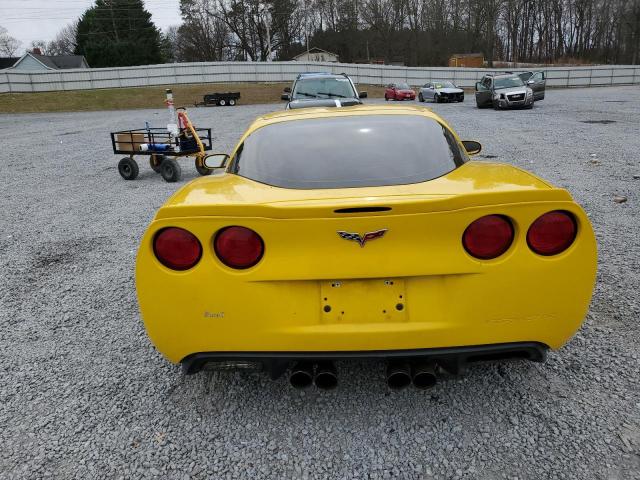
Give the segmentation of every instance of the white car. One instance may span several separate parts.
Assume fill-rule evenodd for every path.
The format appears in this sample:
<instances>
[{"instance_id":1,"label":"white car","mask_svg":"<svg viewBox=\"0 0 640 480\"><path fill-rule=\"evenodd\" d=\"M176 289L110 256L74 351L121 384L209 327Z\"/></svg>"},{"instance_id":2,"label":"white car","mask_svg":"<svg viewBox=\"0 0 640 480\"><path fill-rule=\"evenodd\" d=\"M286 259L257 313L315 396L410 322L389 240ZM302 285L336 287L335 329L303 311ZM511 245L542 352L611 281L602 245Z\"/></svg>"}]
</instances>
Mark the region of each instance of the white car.
<instances>
[{"instance_id":1,"label":"white car","mask_svg":"<svg viewBox=\"0 0 640 480\"><path fill-rule=\"evenodd\" d=\"M420 88L418 98L420 102L424 102L427 100L431 100L437 103L444 102L464 102L464 90L458 87L450 81L433 81L428 83L427 83Z\"/></svg>"}]
</instances>

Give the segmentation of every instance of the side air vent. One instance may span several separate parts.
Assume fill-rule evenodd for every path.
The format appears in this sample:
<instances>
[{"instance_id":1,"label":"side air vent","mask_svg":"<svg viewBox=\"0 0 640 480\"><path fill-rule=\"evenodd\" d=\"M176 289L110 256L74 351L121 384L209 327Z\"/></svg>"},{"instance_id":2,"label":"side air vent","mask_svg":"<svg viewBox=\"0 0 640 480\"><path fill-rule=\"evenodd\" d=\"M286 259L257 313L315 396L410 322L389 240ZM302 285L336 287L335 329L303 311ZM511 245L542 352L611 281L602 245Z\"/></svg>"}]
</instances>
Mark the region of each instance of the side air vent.
<instances>
[{"instance_id":1,"label":"side air vent","mask_svg":"<svg viewBox=\"0 0 640 480\"><path fill-rule=\"evenodd\" d=\"M370 207L355 207L338 209L334 210L334 213L344 214L345 213L364 213L379 212L388 211L392 210L391 207L375 206Z\"/></svg>"}]
</instances>

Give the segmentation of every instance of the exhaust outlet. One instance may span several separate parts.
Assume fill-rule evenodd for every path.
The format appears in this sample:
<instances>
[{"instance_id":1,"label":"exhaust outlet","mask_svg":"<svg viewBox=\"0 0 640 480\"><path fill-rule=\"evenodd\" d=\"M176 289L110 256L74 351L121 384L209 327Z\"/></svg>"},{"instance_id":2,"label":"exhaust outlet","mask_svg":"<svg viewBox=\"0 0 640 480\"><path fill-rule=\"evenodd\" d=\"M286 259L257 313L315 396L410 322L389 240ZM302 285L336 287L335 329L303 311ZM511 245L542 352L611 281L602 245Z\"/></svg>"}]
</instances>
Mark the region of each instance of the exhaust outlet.
<instances>
[{"instance_id":1,"label":"exhaust outlet","mask_svg":"<svg viewBox=\"0 0 640 480\"><path fill-rule=\"evenodd\" d=\"M290 383L294 388L299 389L307 388L312 384L313 380L313 364L309 362L297 362L293 367L289 379Z\"/></svg>"},{"instance_id":2,"label":"exhaust outlet","mask_svg":"<svg viewBox=\"0 0 640 480\"><path fill-rule=\"evenodd\" d=\"M322 362L317 364L316 373L314 378L314 382L316 386L320 389L325 390L331 390L336 388L338 383L337 376L337 372L335 367L332 362Z\"/></svg>"},{"instance_id":3,"label":"exhaust outlet","mask_svg":"<svg viewBox=\"0 0 640 480\"><path fill-rule=\"evenodd\" d=\"M412 380L410 372L410 366L408 362L404 361L390 361L387 366L386 379L388 387L394 390L401 390L409 386Z\"/></svg>"},{"instance_id":4,"label":"exhaust outlet","mask_svg":"<svg viewBox=\"0 0 640 480\"><path fill-rule=\"evenodd\" d=\"M436 369L436 364L432 361L424 361L422 362L418 362L413 365L411 370L413 385L417 388L423 390L429 389L435 386L437 382Z\"/></svg>"}]
</instances>

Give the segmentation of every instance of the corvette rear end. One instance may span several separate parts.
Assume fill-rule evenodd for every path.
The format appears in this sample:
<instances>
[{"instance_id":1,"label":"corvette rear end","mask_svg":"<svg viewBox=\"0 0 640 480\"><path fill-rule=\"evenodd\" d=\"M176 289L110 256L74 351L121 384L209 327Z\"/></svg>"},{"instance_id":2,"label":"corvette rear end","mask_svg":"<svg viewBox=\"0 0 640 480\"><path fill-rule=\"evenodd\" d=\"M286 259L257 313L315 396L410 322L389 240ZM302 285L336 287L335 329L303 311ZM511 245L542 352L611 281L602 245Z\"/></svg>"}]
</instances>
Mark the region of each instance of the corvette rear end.
<instances>
[{"instance_id":1,"label":"corvette rear end","mask_svg":"<svg viewBox=\"0 0 640 480\"><path fill-rule=\"evenodd\" d=\"M422 116L443 130L451 148L463 148L447 125L425 109L379 109L358 106L353 113L320 111L292 118L285 115L259 120L243 137L223 175L198 179L177 192L160 210L141 241L137 267L137 289L143 319L153 343L171 362L182 363L187 374L206 368L263 368L275 378L291 367L291 383L303 387L314 381L321 389L335 386L334 360L353 358L386 358L389 362L387 381L395 389L413 383L422 389L432 386L440 369L456 374L473 362L513 358L544 361L547 349L561 347L579 327L588 308L595 275L596 244L588 218L565 190L555 188L527 172L505 165L450 159L452 170L427 180L404 183L387 179L416 173L412 170L371 173L361 182L349 168L342 174L305 171L302 179L289 169L286 176L277 176L278 164L259 173L261 157L252 154L267 138L251 140L251 135L268 126L296 128L311 118L350 118L339 127L351 135L354 127L376 130L388 125L386 115ZM319 188L305 188L307 180L317 181ZM310 144L302 138L294 150ZM383 117L378 124L367 116Z\"/></svg>"}]
</instances>

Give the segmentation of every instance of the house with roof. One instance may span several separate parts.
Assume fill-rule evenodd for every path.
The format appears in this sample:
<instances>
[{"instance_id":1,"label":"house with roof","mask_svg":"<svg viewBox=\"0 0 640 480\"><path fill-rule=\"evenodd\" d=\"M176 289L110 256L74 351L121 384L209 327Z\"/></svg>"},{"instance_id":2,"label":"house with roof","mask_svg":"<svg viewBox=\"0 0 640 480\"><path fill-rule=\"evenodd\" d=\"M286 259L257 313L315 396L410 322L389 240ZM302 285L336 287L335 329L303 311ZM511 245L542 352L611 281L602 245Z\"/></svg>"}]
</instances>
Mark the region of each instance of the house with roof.
<instances>
[{"instance_id":1,"label":"house with roof","mask_svg":"<svg viewBox=\"0 0 640 480\"><path fill-rule=\"evenodd\" d=\"M42 55L38 49L34 49L34 51L25 53L23 56L16 60L14 64L10 68L15 70L30 71L56 70L69 69L75 69L90 68L84 56L80 55Z\"/></svg>"},{"instance_id":2,"label":"house with roof","mask_svg":"<svg viewBox=\"0 0 640 480\"><path fill-rule=\"evenodd\" d=\"M328 62L339 62L339 58L337 54L323 50L316 47L314 47L298 55L294 56L292 60L297 61Z\"/></svg>"}]
</instances>

